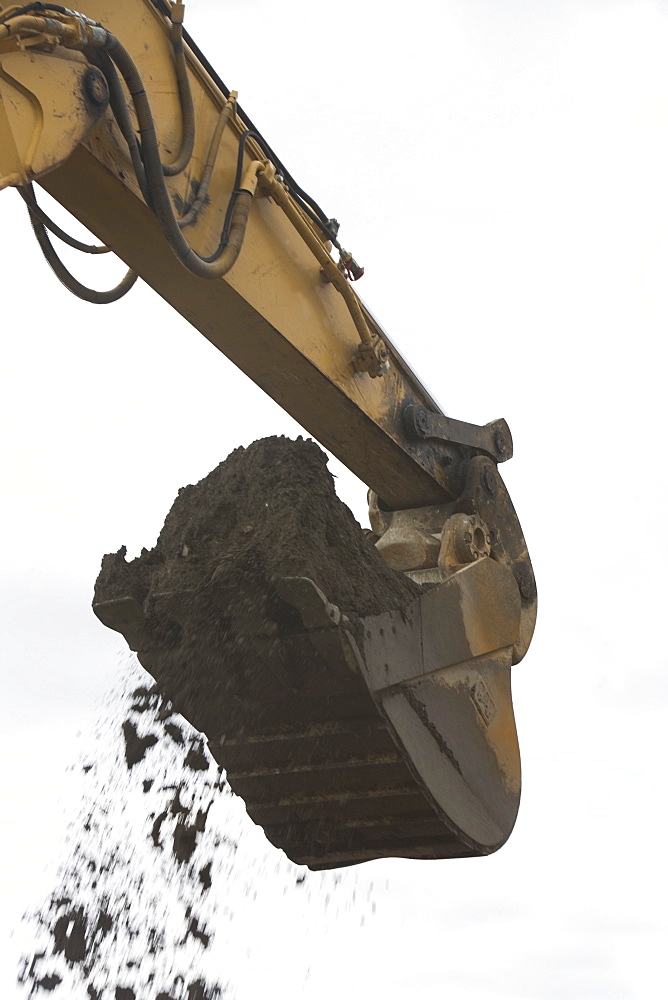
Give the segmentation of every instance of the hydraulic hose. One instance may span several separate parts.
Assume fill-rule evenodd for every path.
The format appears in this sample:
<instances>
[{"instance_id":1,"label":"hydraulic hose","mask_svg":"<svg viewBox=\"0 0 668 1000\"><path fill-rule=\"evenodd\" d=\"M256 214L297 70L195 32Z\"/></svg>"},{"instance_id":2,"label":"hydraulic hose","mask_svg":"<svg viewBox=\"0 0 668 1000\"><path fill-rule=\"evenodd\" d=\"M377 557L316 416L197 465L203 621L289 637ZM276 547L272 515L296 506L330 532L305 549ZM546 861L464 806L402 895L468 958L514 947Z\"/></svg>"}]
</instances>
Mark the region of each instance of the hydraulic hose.
<instances>
[{"instance_id":1,"label":"hydraulic hose","mask_svg":"<svg viewBox=\"0 0 668 1000\"><path fill-rule=\"evenodd\" d=\"M220 277L229 271L238 257L244 240L251 204L257 181L257 174L264 166L259 160L252 163L241 188L233 192L233 202L227 239L215 256L216 260L207 260L199 256L190 246L181 233L165 182L154 123L149 101L140 76L131 56L114 35L108 32L104 47L118 69L129 90L137 117L141 139L141 152L153 209L169 245L182 264L195 275L208 279Z\"/></svg>"},{"instance_id":2,"label":"hydraulic hose","mask_svg":"<svg viewBox=\"0 0 668 1000\"><path fill-rule=\"evenodd\" d=\"M37 203L32 183L22 187L17 187L18 192L28 207L30 214L35 217L49 230L62 241L75 249L88 254L104 254L110 252L110 248L103 245L90 245L82 243L61 229L43 210Z\"/></svg>"},{"instance_id":3,"label":"hydraulic hose","mask_svg":"<svg viewBox=\"0 0 668 1000\"><path fill-rule=\"evenodd\" d=\"M45 227L28 205L29 214L32 227L43 254L57 277L68 290L81 299L94 304L108 304L116 301L122 297L130 290L137 280L137 274L130 269L117 286L107 291L97 291L81 284L66 268L58 257L50 241Z\"/></svg>"},{"instance_id":4,"label":"hydraulic hose","mask_svg":"<svg viewBox=\"0 0 668 1000\"><path fill-rule=\"evenodd\" d=\"M151 199L139 143L137 139L126 98L115 67L107 52L91 47L85 50L86 57L103 72L109 88L111 109L128 146L134 170L145 201L151 207ZM203 173L199 184L196 198L189 207L185 216L177 220L179 226L184 227L194 222L206 200L209 185L223 134L235 108L236 94L234 91L222 110L211 140Z\"/></svg>"},{"instance_id":5,"label":"hydraulic hose","mask_svg":"<svg viewBox=\"0 0 668 1000\"><path fill-rule=\"evenodd\" d=\"M99 68L105 77L109 90L111 110L128 147L134 171L144 199L149 206L151 205L150 193L140 149L127 101L115 67L108 54L99 48L89 47L85 52L86 57Z\"/></svg>"},{"instance_id":6,"label":"hydraulic hose","mask_svg":"<svg viewBox=\"0 0 668 1000\"><path fill-rule=\"evenodd\" d=\"M202 207L205 202L211 177L217 158L223 134L235 108L236 98L236 92L232 92L221 112L212 137L205 165L195 199L184 216L178 219L178 225L182 228L194 222Z\"/></svg>"},{"instance_id":7,"label":"hydraulic hose","mask_svg":"<svg viewBox=\"0 0 668 1000\"><path fill-rule=\"evenodd\" d=\"M45 10L52 11L67 15L74 12L64 6L42 2L33 2L23 6L8 10L4 12L0 15L0 20L4 20L6 17L13 18L36 10L41 11Z\"/></svg>"},{"instance_id":8,"label":"hydraulic hose","mask_svg":"<svg viewBox=\"0 0 668 1000\"><path fill-rule=\"evenodd\" d=\"M182 172L190 161L193 152L195 132L195 117L191 90L187 72L183 40L183 27L182 23L172 21L172 44L182 117L182 143L180 152L175 162L167 165L163 164L162 169L165 176L175 176Z\"/></svg>"}]
</instances>

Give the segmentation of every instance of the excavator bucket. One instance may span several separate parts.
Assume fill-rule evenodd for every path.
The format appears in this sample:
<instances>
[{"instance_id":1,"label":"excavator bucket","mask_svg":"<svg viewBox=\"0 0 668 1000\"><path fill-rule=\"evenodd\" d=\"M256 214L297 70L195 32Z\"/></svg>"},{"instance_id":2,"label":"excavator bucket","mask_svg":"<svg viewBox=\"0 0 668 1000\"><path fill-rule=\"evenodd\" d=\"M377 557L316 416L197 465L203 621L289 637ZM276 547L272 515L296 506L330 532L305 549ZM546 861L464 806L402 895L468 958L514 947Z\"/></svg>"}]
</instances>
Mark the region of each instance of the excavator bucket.
<instances>
[{"instance_id":1,"label":"excavator bucket","mask_svg":"<svg viewBox=\"0 0 668 1000\"><path fill-rule=\"evenodd\" d=\"M510 687L510 670L527 640L526 609L529 604L518 584L518 573L482 540L484 553L455 569L438 569L439 581L419 584L390 567L335 494L322 454L314 443L273 438L239 450L198 485L180 492L155 548L128 564L124 550L104 558L93 606L102 623L121 632L176 709L207 737L212 755L225 768L231 788L244 799L249 815L292 860L318 870L384 857L449 858L487 854L501 847L512 830L519 802L520 766ZM457 523L482 524L479 514L451 512Z\"/></svg>"}]
</instances>

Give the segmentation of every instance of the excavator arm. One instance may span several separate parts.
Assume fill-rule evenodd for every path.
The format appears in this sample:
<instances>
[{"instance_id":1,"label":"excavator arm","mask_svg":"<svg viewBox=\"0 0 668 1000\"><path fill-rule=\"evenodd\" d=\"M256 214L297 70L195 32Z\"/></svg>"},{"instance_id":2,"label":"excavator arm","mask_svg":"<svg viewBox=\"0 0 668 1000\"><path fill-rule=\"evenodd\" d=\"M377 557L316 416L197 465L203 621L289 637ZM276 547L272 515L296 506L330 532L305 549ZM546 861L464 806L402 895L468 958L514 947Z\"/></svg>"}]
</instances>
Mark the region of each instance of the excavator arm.
<instances>
[{"instance_id":1,"label":"excavator arm","mask_svg":"<svg viewBox=\"0 0 668 1000\"><path fill-rule=\"evenodd\" d=\"M315 673L337 670L360 703L351 716L329 718L325 707L293 713L287 702L306 706L306 697L295 690L269 726L263 709L226 719L227 747L210 744L248 808L278 845L296 860L321 868L381 856L448 857L490 853L507 840L519 802L519 761L510 690L510 669L526 652L535 624L536 589L522 530L496 466L512 456L512 438L503 419L479 427L444 416L351 285L364 271L338 241L338 225L301 189L183 28L183 4L152 0L86 0L78 12L48 2L0 7L0 187L16 186L23 193L39 243L60 280L91 302L108 302L127 292L138 275L371 488L370 514L377 550L392 570L405 573L421 587L411 603L379 615L355 616L355 608L336 609L312 579L287 577L274 583L277 597L297 612L301 638L280 639L300 646L299 656L313 659ZM56 230L36 201L32 181L38 181L131 269L119 287L103 295L84 288L60 264L47 232ZM159 681L162 650L152 618L151 649L145 636L146 605L113 587L96 594L95 612L104 623L120 631ZM254 748L261 744L276 782L245 780ZM315 759L319 776L300 798L301 762ZM378 725L390 771L378 764ZM366 731L377 733L365 749L358 746ZM169 619L180 599L171 594Z\"/></svg>"}]
</instances>

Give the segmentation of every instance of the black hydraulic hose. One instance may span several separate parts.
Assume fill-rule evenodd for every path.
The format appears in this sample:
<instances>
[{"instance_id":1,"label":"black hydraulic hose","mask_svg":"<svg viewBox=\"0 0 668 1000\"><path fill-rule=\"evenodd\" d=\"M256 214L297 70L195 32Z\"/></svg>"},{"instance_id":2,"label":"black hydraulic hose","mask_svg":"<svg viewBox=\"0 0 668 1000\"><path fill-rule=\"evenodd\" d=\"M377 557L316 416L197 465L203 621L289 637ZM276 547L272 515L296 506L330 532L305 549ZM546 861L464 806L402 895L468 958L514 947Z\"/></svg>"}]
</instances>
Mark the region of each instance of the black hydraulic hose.
<instances>
[{"instance_id":1,"label":"black hydraulic hose","mask_svg":"<svg viewBox=\"0 0 668 1000\"><path fill-rule=\"evenodd\" d=\"M107 31L107 40L104 47L116 65L129 90L137 117L141 139L141 151L154 211L160 223L165 237L174 253L187 269L196 275L205 278L216 278L226 273L236 261L242 246L253 196L250 191L241 189L235 192L227 241L214 255L215 260L208 260L199 256L183 237L173 210L169 194L165 182L154 123L147 95L135 64L127 51L113 34Z\"/></svg>"},{"instance_id":2,"label":"black hydraulic hose","mask_svg":"<svg viewBox=\"0 0 668 1000\"><path fill-rule=\"evenodd\" d=\"M172 22L172 44L182 117L182 145L175 163L162 165L164 176L175 176L182 172L190 161L194 147L195 129L195 116L191 90L187 72L183 41L183 24Z\"/></svg>"},{"instance_id":3,"label":"black hydraulic hose","mask_svg":"<svg viewBox=\"0 0 668 1000\"><path fill-rule=\"evenodd\" d=\"M196 196L193 202L188 206L185 214L177 220L179 227L182 228L194 222L206 201L210 181L217 158L224 131L233 113L235 104L234 100L231 95L219 116L210 144L206 162L197 190Z\"/></svg>"},{"instance_id":4,"label":"black hydraulic hose","mask_svg":"<svg viewBox=\"0 0 668 1000\"><path fill-rule=\"evenodd\" d=\"M29 13L42 10L47 11L54 11L66 15L72 15L76 13L68 8L53 4L41 2L33 2L19 9L11 11L4 19L0 11L0 20L10 20L16 17Z\"/></svg>"},{"instance_id":5,"label":"black hydraulic hose","mask_svg":"<svg viewBox=\"0 0 668 1000\"><path fill-rule=\"evenodd\" d=\"M130 290L137 280L137 274L129 269L125 276L117 286L107 291L97 291L81 284L65 267L57 255L50 241L45 227L39 219L34 215L29 206L29 214L32 227L43 254L57 277L68 290L81 299L94 304L108 304L118 300Z\"/></svg>"},{"instance_id":6,"label":"black hydraulic hose","mask_svg":"<svg viewBox=\"0 0 668 1000\"><path fill-rule=\"evenodd\" d=\"M87 58L99 68L105 77L109 89L111 110L128 147L134 171L144 199L150 208L151 200L149 187L139 145L127 101L114 64L106 52L98 48L90 47L84 51Z\"/></svg>"},{"instance_id":7,"label":"black hydraulic hose","mask_svg":"<svg viewBox=\"0 0 668 1000\"><path fill-rule=\"evenodd\" d=\"M250 131L246 131L240 136L237 154L237 159L233 191L227 207L221 238L219 246L212 257L206 259L209 260L215 260L220 254L225 245L230 227L232 214L235 202L241 190L241 186L244 153L247 140L251 137L257 138L256 134Z\"/></svg>"},{"instance_id":8,"label":"black hydraulic hose","mask_svg":"<svg viewBox=\"0 0 668 1000\"><path fill-rule=\"evenodd\" d=\"M75 249L88 254L104 254L110 252L110 248L103 245L90 245L82 243L61 229L44 211L37 203L32 183L22 187L17 187L18 192L28 207L31 215L35 217L49 230L62 241Z\"/></svg>"}]
</instances>

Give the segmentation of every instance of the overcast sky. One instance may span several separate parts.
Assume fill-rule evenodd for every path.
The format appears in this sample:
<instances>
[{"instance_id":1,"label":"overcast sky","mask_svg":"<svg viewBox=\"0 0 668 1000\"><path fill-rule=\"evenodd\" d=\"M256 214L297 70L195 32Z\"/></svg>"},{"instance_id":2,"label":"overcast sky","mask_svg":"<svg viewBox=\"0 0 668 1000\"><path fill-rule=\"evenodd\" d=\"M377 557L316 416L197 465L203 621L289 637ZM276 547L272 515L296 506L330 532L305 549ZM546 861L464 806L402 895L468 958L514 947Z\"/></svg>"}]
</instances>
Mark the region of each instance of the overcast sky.
<instances>
[{"instance_id":1,"label":"overcast sky","mask_svg":"<svg viewBox=\"0 0 668 1000\"><path fill-rule=\"evenodd\" d=\"M503 471L525 531L538 579L540 614L534 644L512 678L525 776L517 830L500 853L487 859L427 863L380 861L359 869L358 882L384 885L374 919L323 921L319 910L278 910L268 894L246 918L264 980L241 962L238 1000L295 996L325 1000L341 994L466 1000L646 1000L665 988L664 729L668 694L664 626L667 466L661 439L665 406L668 249L668 3L650 0L453 0L404 4L366 0L324 9L302 0L278 6L265 0L189 0L187 27L303 187L342 222L341 240L367 268L359 292L448 413L481 424L504 415L514 435L515 457ZM114 307L78 303L57 283L39 253L17 194L0 193L2 305L2 565L0 603L4 630L0 741L3 764L2 852L3 941L25 908L41 903L72 803L65 767L75 759L124 656L120 638L99 625L88 608L101 556L125 543L132 554L153 543L178 488L201 478L236 446L270 433L298 434L299 427L143 284ZM71 268L102 288L123 265L77 257ZM340 494L363 520L365 488L335 463ZM15 955L11 941L3 953L2 996L14 996ZM422 214L410 216L412 240L405 241L406 209L417 191Z\"/></svg>"}]
</instances>

